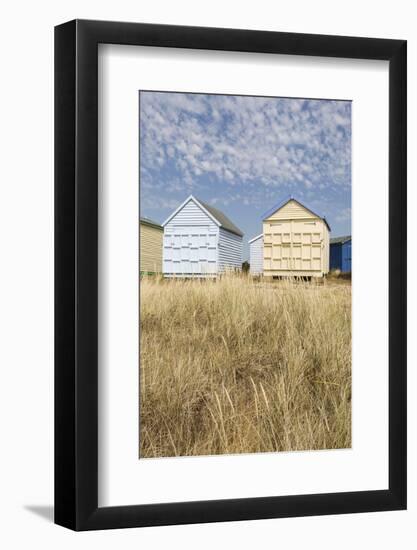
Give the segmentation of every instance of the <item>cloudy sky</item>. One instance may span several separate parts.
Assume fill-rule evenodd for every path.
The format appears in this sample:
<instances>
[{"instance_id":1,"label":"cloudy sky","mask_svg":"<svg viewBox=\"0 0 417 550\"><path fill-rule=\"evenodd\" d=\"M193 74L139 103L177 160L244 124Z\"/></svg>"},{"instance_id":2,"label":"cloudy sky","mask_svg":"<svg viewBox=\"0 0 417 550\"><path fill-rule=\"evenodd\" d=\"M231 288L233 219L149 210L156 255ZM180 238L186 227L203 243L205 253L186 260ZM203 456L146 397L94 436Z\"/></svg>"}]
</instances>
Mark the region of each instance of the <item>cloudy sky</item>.
<instances>
[{"instance_id":1,"label":"cloudy sky","mask_svg":"<svg viewBox=\"0 0 417 550\"><path fill-rule=\"evenodd\" d=\"M327 219L332 229L331 236L350 234L351 227L351 103L344 101L315 100L156 92L140 92L140 213L161 223L190 193L220 209L245 233L244 243L262 231L261 216L276 203L291 195ZM243 254L247 257L247 245Z\"/></svg>"}]
</instances>

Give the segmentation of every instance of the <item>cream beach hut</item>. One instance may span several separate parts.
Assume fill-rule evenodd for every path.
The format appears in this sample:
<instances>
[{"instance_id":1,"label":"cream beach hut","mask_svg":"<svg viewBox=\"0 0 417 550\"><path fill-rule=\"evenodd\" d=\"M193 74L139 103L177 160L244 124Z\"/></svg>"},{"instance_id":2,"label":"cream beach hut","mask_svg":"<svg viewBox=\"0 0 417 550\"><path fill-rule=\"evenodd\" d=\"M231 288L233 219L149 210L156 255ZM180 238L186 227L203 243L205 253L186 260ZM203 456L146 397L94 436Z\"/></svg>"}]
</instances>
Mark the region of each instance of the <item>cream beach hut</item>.
<instances>
[{"instance_id":1,"label":"cream beach hut","mask_svg":"<svg viewBox=\"0 0 417 550\"><path fill-rule=\"evenodd\" d=\"M263 218L263 265L265 277L321 277L329 272L329 253L330 227L326 219L313 211L291 196L273 207Z\"/></svg>"}]
</instances>

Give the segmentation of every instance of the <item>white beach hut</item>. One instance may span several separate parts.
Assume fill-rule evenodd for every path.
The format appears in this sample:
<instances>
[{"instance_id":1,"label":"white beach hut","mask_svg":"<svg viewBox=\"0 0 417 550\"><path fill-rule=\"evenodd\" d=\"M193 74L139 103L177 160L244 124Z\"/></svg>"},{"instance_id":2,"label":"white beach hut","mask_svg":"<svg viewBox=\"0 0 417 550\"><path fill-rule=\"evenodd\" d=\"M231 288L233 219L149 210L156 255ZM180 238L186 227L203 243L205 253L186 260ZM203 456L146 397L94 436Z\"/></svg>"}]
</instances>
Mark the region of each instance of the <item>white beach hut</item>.
<instances>
[{"instance_id":1,"label":"white beach hut","mask_svg":"<svg viewBox=\"0 0 417 550\"><path fill-rule=\"evenodd\" d=\"M220 273L229 270L240 270L242 265L242 241L243 233L219 210L190 195L168 218L162 225L164 229L163 250L163 273L165 277L215 277Z\"/></svg>"},{"instance_id":2,"label":"white beach hut","mask_svg":"<svg viewBox=\"0 0 417 550\"><path fill-rule=\"evenodd\" d=\"M261 275L263 272L263 232L249 241L250 265L250 273L253 275Z\"/></svg>"}]
</instances>

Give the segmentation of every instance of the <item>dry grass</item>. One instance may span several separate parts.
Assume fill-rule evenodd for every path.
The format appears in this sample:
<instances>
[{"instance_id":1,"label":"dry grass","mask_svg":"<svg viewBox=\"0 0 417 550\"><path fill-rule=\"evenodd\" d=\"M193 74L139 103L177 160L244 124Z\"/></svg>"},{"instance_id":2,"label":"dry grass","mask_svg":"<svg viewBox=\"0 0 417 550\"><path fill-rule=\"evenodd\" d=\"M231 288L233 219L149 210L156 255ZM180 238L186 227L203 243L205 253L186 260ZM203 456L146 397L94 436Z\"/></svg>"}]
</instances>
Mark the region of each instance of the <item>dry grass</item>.
<instances>
[{"instance_id":1,"label":"dry grass","mask_svg":"<svg viewBox=\"0 0 417 550\"><path fill-rule=\"evenodd\" d=\"M140 457L183 456L216 454L342 448L351 447L351 285L330 285L299 284L286 282L257 283L246 277L228 276L217 281L142 279L141 284Z\"/></svg>"}]
</instances>

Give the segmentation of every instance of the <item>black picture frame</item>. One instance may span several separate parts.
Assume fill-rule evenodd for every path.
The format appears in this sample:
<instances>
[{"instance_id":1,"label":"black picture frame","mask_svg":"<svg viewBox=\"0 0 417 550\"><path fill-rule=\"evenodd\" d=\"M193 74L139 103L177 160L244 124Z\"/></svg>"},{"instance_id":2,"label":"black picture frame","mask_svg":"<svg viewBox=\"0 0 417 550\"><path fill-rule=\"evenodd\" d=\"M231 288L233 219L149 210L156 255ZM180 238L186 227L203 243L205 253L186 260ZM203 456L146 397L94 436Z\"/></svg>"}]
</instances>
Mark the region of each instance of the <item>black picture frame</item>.
<instances>
[{"instance_id":1,"label":"black picture frame","mask_svg":"<svg viewBox=\"0 0 417 550\"><path fill-rule=\"evenodd\" d=\"M406 41L214 28L205 28L97 21L75 20L55 27L55 523L76 530L87 530L177 524L394 510L406 509ZM389 489L383 490L286 496L112 507L98 506L98 251L98 44L117 44L233 51L381 60L389 61Z\"/></svg>"}]
</instances>

